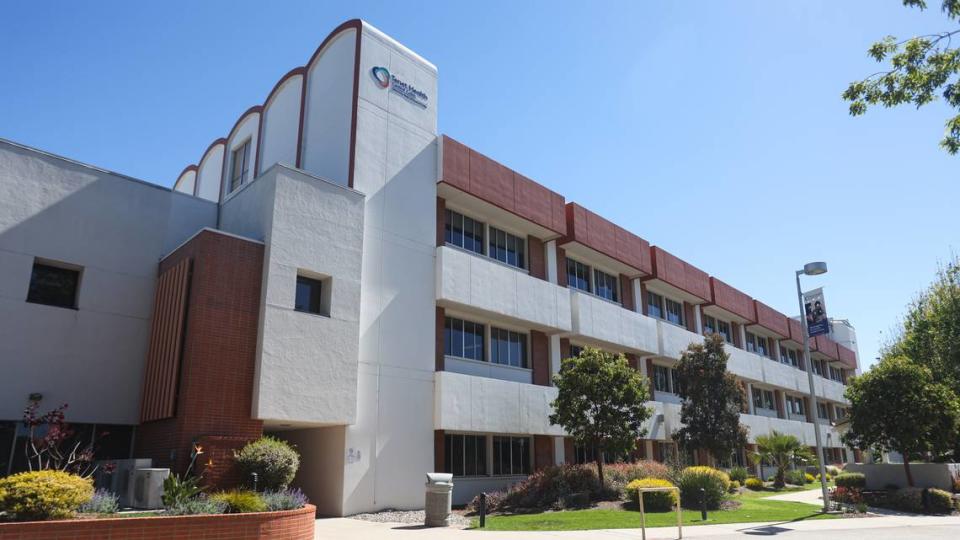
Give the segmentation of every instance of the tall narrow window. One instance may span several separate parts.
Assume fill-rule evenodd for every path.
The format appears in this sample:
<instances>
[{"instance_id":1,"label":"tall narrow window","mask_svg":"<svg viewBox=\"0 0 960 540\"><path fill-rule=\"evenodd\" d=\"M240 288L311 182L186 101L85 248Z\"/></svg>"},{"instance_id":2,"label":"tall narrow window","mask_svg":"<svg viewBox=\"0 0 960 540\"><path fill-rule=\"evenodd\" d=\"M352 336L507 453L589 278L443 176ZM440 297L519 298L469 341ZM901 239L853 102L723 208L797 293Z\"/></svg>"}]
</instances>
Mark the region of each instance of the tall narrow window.
<instances>
[{"instance_id":1,"label":"tall narrow window","mask_svg":"<svg viewBox=\"0 0 960 540\"><path fill-rule=\"evenodd\" d=\"M658 365L654 365L654 387L656 391L668 393L673 393L672 385L674 381L673 370L665 366Z\"/></svg>"},{"instance_id":2,"label":"tall narrow window","mask_svg":"<svg viewBox=\"0 0 960 540\"><path fill-rule=\"evenodd\" d=\"M730 323L717 319L717 332L723 336L725 342L731 344L733 343L731 327Z\"/></svg>"},{"instance_id":3,"label":"tall narrow window","mask_svg":"<svg viewBox=\"0 0 960 540\"><path fill-rule=\"evenodd\" d=\"M456 476L479 476L487 474L486 446L486 436L463 435L457 434L446 434L444 438L444 449L445 453L444 472L450 473Z\"/></svg>"},{"instance_id":4,"label":"tall narrow window","mask_svg":"<svg viewBox=\"0 0 960 540\"><path fill-rule=\"evenodd\" d=\"M683 304L665 297L666 316L665 319L669 322L676 325L683 326L684 324Z\"/></svg>"},{"instance_id":5,"label":"tall narrow window","mask_svg":"<svg viewBox=\"0 0 960 540\"><path fill-rule=\"evenodd\" d=\"M451 210L445 210L445 243L480 254L484 254L484 224L481 222Z\"/></svg>"},{"instance_id":6,"label":"tall narrow window","mask_svg":"<svg viewBox=\"0 0 960 540\"><path fill-rule=\"evenodd\" d=\"M32 303L72 309L77 309L77 298L80 275L80 269L34 261L26 301Z\"/></svg>"},{"instance_id":7,"label":"tall narrow window","mask_svg":"<svg viewBox=\"0 0 960 540\"><path fill-rule=\"evenodd\" d=\"M716 332L716 321L713 317L708 315L704 315L702 319L703 321L703 329L704 335L708 335L712 334Z\"/></svg>"},{"instance_id":8,"label":"tall narrow window","mask_svg":"<svg viewBox=\"0 0 960 540\"><path fill-rule=\"evenodd\" d=\"M232 151L231 158L230 192L232 192L241 186L246 180L250 163L250 141L248 140Z\"/></svg>"},{"instance_id":9,"label":"tall narrow window","mask_svg":"<svg viewBox=\"0 0 960 540\"><path fill-rule=\"evenodd\" d=\"M454 318L446 317L444 332L444 355L481 361L485 360L484 355L484 326L481 324Z\"/></svg>"},{"instance_id":10,"label":"tall narrow window","mask_svg":"<svg viewBox=\"0 0 960 540\"><path fill-rule=\"evenodd\" d=\"M522 333L491 327L491 363L523 368L528 368L527 359L527 336Z\"/></svg>"},{"instance_id":11,"label":"tall narrow window","mask_svg":"<svg viewBox=\"0 0 960 540\"><path fill-rule=\"evenodd\" d=\"M525 268L525 241L521 238L491 226L489 229L490 240L489 241L489 256L492 258L507 264L521 269Z\"/></svg>"},{"instance_id":12,"label":"tall narrow window","mask_svg":"<svg viewBox=\"0 0 960 540\"><path fill-rule=\"evenodd\" d=\"M526 437L493 436L493 475L526 475L531 473L530 439Z\"/></svg>"},{"instance_id":13,"label":"tall narrow window","mask_svg":"<svg viewBox=\"0 0 960 540\"><path fill-rule=\"evenodd\" d=\"M573 259L567 258L567 280L568 286L588 292L592 292L590 273L590 267Z\"/></svg>"},{"instance_id":14,"label":"tall narrow window","mask_svg":"<svg viewBox=\"0 0 960 540\"><path fill-rule=\"evenodd\" d=\"M613 302L618 302L618 281L617 277L595 269L594 274L597 295Z\"/></svg>"},{"instance_id":15,"label":"tall narrow window","mask_svg":"<svg viewBox=\"0 0 960 540\"><path fill-rule=\"evenodd\" d=\"M663 300L661 296L648 290L647 295L647 312L648 316L663 319L664 317Z\"/></svg>"}]
</instances>

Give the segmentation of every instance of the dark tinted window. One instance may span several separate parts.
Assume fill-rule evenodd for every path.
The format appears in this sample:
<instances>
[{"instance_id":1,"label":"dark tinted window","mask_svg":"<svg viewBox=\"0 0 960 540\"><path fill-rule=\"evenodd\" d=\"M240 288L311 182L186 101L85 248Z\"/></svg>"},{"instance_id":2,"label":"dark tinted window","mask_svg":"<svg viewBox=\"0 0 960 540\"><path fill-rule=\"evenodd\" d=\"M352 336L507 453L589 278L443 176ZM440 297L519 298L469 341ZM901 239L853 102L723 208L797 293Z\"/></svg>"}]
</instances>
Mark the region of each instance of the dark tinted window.
<instances>
[{"instance_id":1,"label":"dark tinted window","mask_svg":"<svg viewBox=\"0 0 960 540\"><path fill-rule=\"evenodd\" d=\"M80 274L79 270L64 268L41 263L36 261L33 266L27 299L28 302L67 308L76 309L77 305L77 294Z\"/></svg>"},{"instance_id":2,"label":"dark tinted window","mask_svg":"<svg viewBox=\"0 0 960 540\"><path fill-rule=\"evenodd\" d=\"M297 279L295 305L295 310L308 313L317 314L321 314L322 306L322 281L302 276L298 276Z\"/></svg>"}]
</instances>

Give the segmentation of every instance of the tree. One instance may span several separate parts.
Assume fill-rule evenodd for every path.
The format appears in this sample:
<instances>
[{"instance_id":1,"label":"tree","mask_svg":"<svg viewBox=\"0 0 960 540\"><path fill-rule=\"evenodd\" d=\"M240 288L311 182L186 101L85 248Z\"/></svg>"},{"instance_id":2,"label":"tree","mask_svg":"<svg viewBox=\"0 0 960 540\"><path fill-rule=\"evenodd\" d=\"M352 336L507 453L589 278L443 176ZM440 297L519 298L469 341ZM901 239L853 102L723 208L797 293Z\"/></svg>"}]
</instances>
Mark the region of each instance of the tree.
<instances>
[{"instance_id":1,"label":"tree","mask_svg":"<svg viewBox=\"0 0 960 540\"><path fill-rule=\"evenodd\" d=\"M902 40L889 36L871 46L868 53L876 62L890 61L890 68L873 74L862 80L851 83L843 94L843 98L850 102L849 111L852 116L864 115L869 106L878 105L889 107L910 103L919 108L937 99L939 93L951 108L960 109L960 81L956 78L960 70L960 50L952 46L952 37L960 31L956 29ZM945 134L939 145L951 154L956 154L960 149L960 113L947 120ZM960 0L942 0L941 9L951 21L957 21L960 16ZM927 0L902 0L903 5L923 9L927 7Z\"/></svg>"},{"instance_id":2,"label":"tree","mask_svg":"<svg viewBox=\"0 0 960 540\"><path fill-rule=\"evenodd\" d=\"M908 485L914 486L909 463L910 458L929 452L942 452L950 448L960 427L960 404L955 394L946 386L935 381L931 370L905 357L886 357L864 375L854 378L844 393L850 402L850 428L842 437L845 443L863 450L875 448L885 451L893 450L902 454Z\"/></svg>"},{"instance_id":3,"label":"tree","mask_svg":"<svg viewBox=\"0 0 960 540\"><path fill-rule=\"evenodd\" d=\"M552 378L559 395L552 404L554 411L549 418L552 425L561 425L578 444L591 446L594 450L600 485L604 485L602 460L604 452L625 453L634 449L637 439L647 434L642 424L651 417L652 410L644 405L648 397L648 382L637 370L631 368L623 355L616 356L587 346L577 357L563 360L560 372Z\"/></svg>"},{"instance_id":4,"label":"tree","mask_svg":"<svg viewBox=\"0 0 960 540\"><path fill-rule=\"evenodd\" d=\"M757 451L754 458L773 464L777 469L774 481L774 488L781 489L785 486L785 476L787 468L793 465L813 461L815 458L808 447L804 446L795 436L774 431L769 434L756 436Z\"/></svg>"},{"instance_id":5,"label":"tree","mask_svg":"<svg viewBox=\"0 0 960 540\"><path fill-rule=\"evenodd\" d=\"M724 348L724 342L719 334L712 334L704 339L703 344L693 343L684 351L676 368L678 380L678 393L682 399L681 420L683 427L672 435L678 446L688 453L698 448L706 449L715 459L726 459L736 450L746 444L747 429L740 424L740 414L746 399L734 376L726 371L728 358Z\"/></svg>"}]
</instances>

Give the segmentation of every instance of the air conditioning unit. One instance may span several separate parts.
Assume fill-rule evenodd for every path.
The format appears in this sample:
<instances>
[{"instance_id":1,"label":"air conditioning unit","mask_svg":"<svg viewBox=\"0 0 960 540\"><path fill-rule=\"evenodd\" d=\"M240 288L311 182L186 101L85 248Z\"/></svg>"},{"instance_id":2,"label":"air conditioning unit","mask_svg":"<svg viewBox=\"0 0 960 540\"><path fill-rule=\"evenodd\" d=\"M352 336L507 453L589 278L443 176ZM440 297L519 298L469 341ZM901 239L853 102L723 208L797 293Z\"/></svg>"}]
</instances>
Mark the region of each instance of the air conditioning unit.
<instances>
[{"instance_id":1,"label":"air conditioning unit","mask_svg":"<svg viewBox=\"0 0 960 540\"><path fill-rule=\"evenodd\" d=\"M128 489L130 506L140 509L157 509L162 507L163 482L170 474L170 469L164 468L139 468L130 472Z\"/></svg>"},{"instance_id":2,"label":"air conditioning unit","mask_svg":"<svg viewBox=\"0 0 960 540\"><path fill-rule=\"evenodd\" d=\"M130 492L129 487L130 473L139 468L151 468L153 464L152 459L147 458L143 459L102 460L97 462L98 468L94 476L94 484L96 488L108 490L119 497L119 503L121 507L130 507L132 503L129 499ZM109 464L113 464L113 472L106 473Z\"/></svg>"}]
</instances>

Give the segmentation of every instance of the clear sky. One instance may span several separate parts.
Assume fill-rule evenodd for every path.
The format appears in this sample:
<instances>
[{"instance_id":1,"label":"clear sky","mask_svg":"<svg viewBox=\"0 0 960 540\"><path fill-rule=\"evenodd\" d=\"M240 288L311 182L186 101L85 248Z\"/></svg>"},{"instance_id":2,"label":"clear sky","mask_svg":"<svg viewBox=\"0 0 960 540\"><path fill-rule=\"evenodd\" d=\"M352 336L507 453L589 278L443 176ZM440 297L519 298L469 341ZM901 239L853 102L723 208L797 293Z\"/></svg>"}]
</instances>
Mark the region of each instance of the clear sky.
<instances>
[{"instance_id":1,"label":"clear sky","mask_svg":"<svg viewBox=\"0 0 960 540\"><path fill-rule=\"evenodd\" d=\"M858 330L861 357L869 364L911 297L931 280L937 265L959 245L960 157L949 157L937 147L948 110L941 103L922 109L875 110L860 118L850 118L839 96L849 81L877 70L865 53L869 44L887 34L905 37L951 27L937 8L924 12L903 8L899 0L772 2L450 2L231 2L5 2L0 17L0 136L166 186L250 106L261 102L281 75L305 62L326 35L343 20L362 17L434 63L440 71L439 129L576 201L787 314L797 313L792 272L809 260L828 260L830 273L805 280L805 287L825 286L830 315L850 319Z\"/></svg>"}]
</instances>

